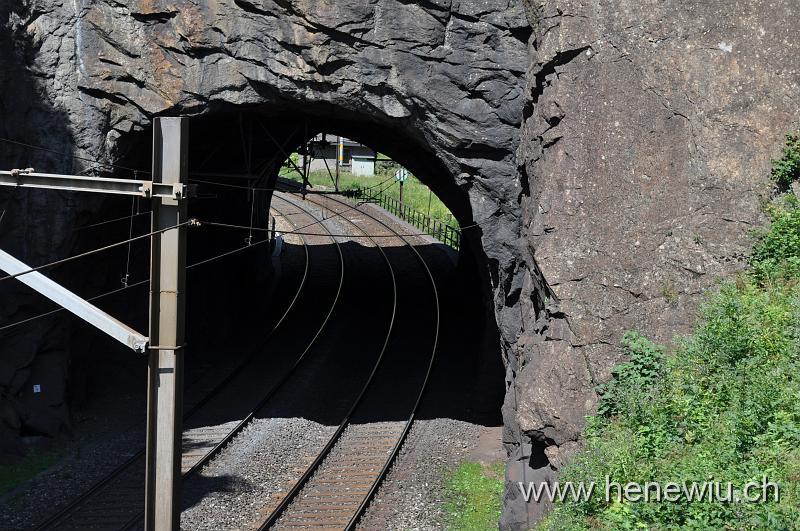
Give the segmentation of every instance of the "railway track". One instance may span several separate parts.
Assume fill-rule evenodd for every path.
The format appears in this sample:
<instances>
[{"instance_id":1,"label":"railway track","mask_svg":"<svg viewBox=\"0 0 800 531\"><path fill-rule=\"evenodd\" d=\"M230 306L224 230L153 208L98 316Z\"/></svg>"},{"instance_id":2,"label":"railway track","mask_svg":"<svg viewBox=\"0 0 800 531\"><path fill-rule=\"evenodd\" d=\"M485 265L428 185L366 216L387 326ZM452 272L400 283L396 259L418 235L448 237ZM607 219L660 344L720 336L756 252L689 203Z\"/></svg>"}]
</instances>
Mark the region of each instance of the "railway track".
<instances>
[{"instance_id":1,"label":"railway track","mask_svg":"<svg viewBox=\"0 0 800 531\"><path fill-rule=\"evenodd\" d=\"M115 530L132 528L138 525L143 515L144 483L144 450L138 452L80 496L38 525L35 529L82 529ZM208 429L199 428L184 430L184 450L181 469L185 479L189 477L209 461L253 418L251 414L243 421ZM188 424L225 391L235 379L249 371L258 354L257 348L231 373L224 378L208 392L192 403L187 401L189 408L183 418ZM311 259L309 237L300 235L304 251L304 269L300 283L290 303L269 334L267 340L278 332L289 316L298 306L300 298L307 292ZM331 304L314 337L297 359L293 367L281 379L288 379L289 373L295 369L325 327L339 300L344 276L344 261L338 244L332 236L326 236L337 246L340 271L340 280ZM288 214L286 220L293 226L298 226Z\"/></svg>"},{"instance_id":2,"label":"railway track","mask_svg":"<svg viewBox=\"0 0 800 531\"><path fill-rule=\"evenodd\" d=\"M347 202L334 197L315 198L308 202L322 211L315 214L301 203L277 193L274 198L296 209L290 215L283 209L276 209L296 229L319 224L324 233L308 238L335 244L339 258L340 272L336 295L321 325L295 361L242 420L214 424L214 413L201 415L196 427L185 429L182 473L187 480L212 459L265 408L301 365L328 323L341 295L345 274L345 263L340 244L325 225L325 218L340 218L357 232L352 237L367 240L380 252L392 279L394 298L391 321L371 371L344 419L310 463L295 470L297 479L271 498L261 512L262 517L251 526L255 529L283 528L352 529L365 510L390 468L410 430L427 385L435 358L439 331L439 302L435 279L424 258L409 240L375 216ZM367 411L376 407L391 387L391 374L406 362L402 350L410 345L393 349L391 359L384 360L392 333L397 309L397 278L391 262L381 246L388 241L382 237L379 245L363 227L364 220L388 233L414 256L429 281L435 312L431 334L431 346L413 388L413 396L406 396L403 420L377 423L364 421ZM143 455L127 462L88 493L42 524L38 529L129 529L141 526L143 490ZM289 306L273 329L274 334L296 306L309 276L309 241L301 235L306 258L303 279ZM197 414L215 400L221 386L195 404L192 413ZM311 221L302 225L292 218L298 215ZM236 371L241 372L249 366L246 361ZM231 383L233 374L223 382ZM362 219L351 219L350 214Z\"/></svg>"},{"instance_id":3,"label":"railway track","mask_svg":"<svg viewBox=\"0 0 800 531\"><path fill-rule=\"evenodd\" d=\"M309 201L320 207L324 218L326 210L333 217L340 217L367 234L348 214L356 214L361 218L367 218L403 242L416 258L429 281L435 309L430 351L419 385L412 393L411 401L406 400L406 417L403 421L383 422L359 422L359 415L365 416L365 405L379 403L386 398L386 390L394 388L393 368L391 362L383 374L378 374L380 361L359 394L350 411L319 454L307 468L298 471L298 478L283 491L278 493L262 511L265 518L252 527L259 529L353 529L373 498L399 452L413 424L415 416L426 390L436 356L439 331L439 301L436 281L424 258L409 240L377 217L342 200L330 196ZM395 355L395 369L407 361L401 348Z\"/></svg>"}]
</instances>

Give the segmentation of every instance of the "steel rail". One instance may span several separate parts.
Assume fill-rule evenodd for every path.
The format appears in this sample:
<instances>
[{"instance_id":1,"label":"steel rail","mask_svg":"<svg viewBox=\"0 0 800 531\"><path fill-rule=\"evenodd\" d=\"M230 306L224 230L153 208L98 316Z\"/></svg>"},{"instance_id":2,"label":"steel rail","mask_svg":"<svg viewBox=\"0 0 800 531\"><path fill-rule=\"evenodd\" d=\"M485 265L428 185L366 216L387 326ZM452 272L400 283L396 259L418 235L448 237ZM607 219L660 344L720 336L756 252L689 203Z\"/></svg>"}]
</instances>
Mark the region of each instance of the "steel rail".
<instances>
[{"instance_id":1,"label":"steel rail","mask_svg":"<svg viewBox=\"0 0 800 531\"><path fill-rule=\"evenodd\" d=\"M416 417L417 412L426 392L436 357L438 346L440 322L440 302L435 279L425 260L409 240L378 218L356 207L358 212L372 219L394 234L412 250L424 268L432 286L436 309L436 317L435 332L430 361L426 370L425 377L410 414L382 469L378 474L345 528L353 529L371 501L394 461L406 439ZM372 385L377 366L345 419L320 453L286 495L259 527L259 531L265 530L276 524L286 510L320 467L335 445L340 439L362 401L368 389ZM341 216L366 234L366 232L343 215L353 209L352 205L328 195L328 198L347 208L338 212L332 210L334 217ZM311 201L324 209L324 205ZM385 252L381 249L384 256Z\"/></svg>"},{"instance_id":2,"label":"steel rail","mask_svg":"<svg viewBox=\"0 0 800 531\"><path fill-rule=\"evenodd\" d=\"M339 281L334 300L322 323L303 351L290 368L283 374L281 378L263 397L252 409L248 415L242 420L218 443L186 472L182 477L184 481L188 479L214 458L232 439L240 433L253 421L255 417L290 379L294 373L300 366L326 327L339 303L344 282L345 264L341 246L334 236L328 236L336 246L340 265ZM121 529L126 530L133 528L142 520L145 513L141 512L124 524ZM304 247L308 250L306 239L301 237L304 243ZM284 218L295 227L294 222L287 217ZM322 224L324 230L331 234L326 227Z\"/></svg>"},{"instance_id":3,"label":"steel rail","mask_svg":"<svg viewBox=\"0 0 800 531\"><path fill-rule=\"evenodd\" d=\"M77 498L33 529L40 530L49 529L59 524L68 518L86 502L129 469L146 454L144 450L140 450L118 466ZM184 420L188 420L213 398L218 395L231 380L243 371L246 366L252 361L259 350L260 346L254 349L238 366L219 382L184 414ZM271 339L295 306L306 286L309 275L310 261L310 253L305 236L300 236L304 250L304 270L299 284L289 305L267 336L261 343L262 345ZM201 264L205 262L201 261L193 266ZM285 218L288 222L292 223L289 219Z\"/></svg>"},{"instance_id":4,"label":"steel rail","mask_svg":"<svg viewBox=\"0 0 800 531\"><path fill-rule=\"evenodd\" d=\"M365 236L380 253L391 276L393 297L391 318L382 346L371 371L354 402L336 430L330 437L328 441L312 462L289 490L278 505L267 517L258 529L265 529L275 523L294 500L340 439L345 430L350 424L352 417L362 402L364 397L374 382L377 373L382 363L393 332L396 320L398 295L396 273L384 249L366 231L351 220L343 216L341 217ZM292 200L280 198L298 208L307 211L302 205Z\"/></svg>"},{"instance_id":5,"label":"steel rail","mask_svg":"<svg viewBox=\"0 0 800 531\"><path fill-rule=\"evenodd\" d=\"M416 248L405 236L399 236L414 253L417 259L424 269L432 287L436 309L436 321L434 339L431 351L431 356L422 386L417 396L416 401L402 432L383 468L374 481L370 489L348 524L345 529L349 531L354 529L358 521L363 515L381 484L388 474L390 469L408 436L414 422L420 406L426 394L437 356L441 321L441 309L436 280L428 264ZM359 211L380 224L391 232L398 233L386 223L375 216L364 211ZM332 197L332 200L342 205L349 206L347 202Z\"/></svg>"}]
</instances>

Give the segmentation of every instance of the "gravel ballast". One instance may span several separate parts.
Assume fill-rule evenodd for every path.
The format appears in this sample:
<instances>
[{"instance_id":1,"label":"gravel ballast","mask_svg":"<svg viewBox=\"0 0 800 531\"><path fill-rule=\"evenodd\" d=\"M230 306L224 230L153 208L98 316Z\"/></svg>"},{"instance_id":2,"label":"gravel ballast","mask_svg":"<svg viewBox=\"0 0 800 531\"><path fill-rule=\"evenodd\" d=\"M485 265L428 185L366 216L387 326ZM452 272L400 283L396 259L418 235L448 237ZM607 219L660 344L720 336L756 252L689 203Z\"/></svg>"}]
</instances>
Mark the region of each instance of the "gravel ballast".
<instances>
[{"instance_id":1,"label":"gravel ballast","mask_svg":"<svg viewBox=\"0 0 800 531\"><path fill-rule=\"evenodd\" d=\"M251 528L262 516L262 509L269 504L272 496L286 487L298 474L296 469L310 463L335 429L309 420L292 418L256 420L234 439L227 448L184 487L184 500L185 506L181 519L182 529L211 530Z\"/></svg>"},{"instance_id":2,"label":"gravel ballast","mask_svg":"<svg viewBox=\"0 0 800 531\"><path fill-rule=\"evenodd\" d=\"M443 508L445 483L450 472L465 460L471 459L477 448L482 427L471 423L448 419L419 420L414 425L396 461L358 525L359 530L387 529L439 530L446 528Z\"/></svg>"}]
</instances>

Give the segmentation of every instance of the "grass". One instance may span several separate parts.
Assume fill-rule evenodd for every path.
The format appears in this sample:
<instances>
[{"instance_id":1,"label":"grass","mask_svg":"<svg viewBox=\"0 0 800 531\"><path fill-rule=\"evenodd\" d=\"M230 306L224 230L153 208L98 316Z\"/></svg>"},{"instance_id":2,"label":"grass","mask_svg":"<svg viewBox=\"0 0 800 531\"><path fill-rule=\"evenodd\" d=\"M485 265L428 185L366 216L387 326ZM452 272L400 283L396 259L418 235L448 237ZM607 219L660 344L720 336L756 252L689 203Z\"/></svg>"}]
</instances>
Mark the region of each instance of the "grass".
<instances>
[{"instance_id":1,"label":"grass","mask_svg":"<svg viewBox=\"0 0 800 531\"><path fill-rule=\"evenodd\" d=\"M452 531L473 531L496 530L501 513L504 487L504 468L502 462L489 467L476 462L464 462L455 470L447 481L445 490L447 499L444 507L447 518L447 527Z\"/></svg>"},{"instance_id":2,"label":"grass","mask_svg":"<svg viewBox=\"0 0 800 531\"><path fill-rule=\"evenodd\" d=\"M54 464L64 455L60 452L56 451L46 451L31 454L12 464L8 464L0 465L0 495L7 493L17 486L33 477Z\"/></svg>"},{"instance_id":3,"label":"grass","mask_svg":"<svg viewBox=\"0 0 800 531\"><path fill-rule=\"evenodd\" d=\"M427 215L430 210L430 217L448 223L456 228L458 224L450 211L436 195L431 193L430 189L415 177L411 175L404 185L404 204L417 211ZM372 187L370 193L375 193L385 189L384 194L391 198L399 201L399 184L392 178L394 171L393 167L383 170L379 175L371 176L356 176L348 172L340 172L340 190L347 190L362 189ZM311 172L309 179L310 183L316 188L323 187L332 189L334 185L327 170ZM281 173L282 177L302 182L300 175L294 169L284 169Z\"/></svg>"}]
</instances>

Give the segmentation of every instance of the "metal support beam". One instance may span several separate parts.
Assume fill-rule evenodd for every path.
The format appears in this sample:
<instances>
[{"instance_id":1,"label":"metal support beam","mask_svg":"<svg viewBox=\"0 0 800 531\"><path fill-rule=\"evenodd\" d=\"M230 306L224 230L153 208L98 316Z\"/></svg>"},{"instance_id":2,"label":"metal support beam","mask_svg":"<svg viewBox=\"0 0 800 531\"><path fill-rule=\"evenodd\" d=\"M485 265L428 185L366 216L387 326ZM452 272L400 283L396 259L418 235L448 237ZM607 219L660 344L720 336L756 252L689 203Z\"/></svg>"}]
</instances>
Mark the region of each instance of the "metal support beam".
<instances>
[{"instance_id":1,"label":"metal support beam","mask_svg":"<svg viewBox=\"0 0 800 531\"><path fill-rule=\"evenodd\" d=\"M16 278L21 282L85 321L137 352L145 352L148 342L148 338L132 329L77 295L38 272L31 272ZM27 265L0 249L0 270L4 271L10 275L16 275L32 270Z\"/></svg>"},{"instance_id":2,"label":"metal support beam","mask_svg":"<svg viewBox=\"0 0 800 531\"><path fill-rule=\"evenodd\" d=\"M151 293L150 338L160 349L151 351L148 369L148 397L145 526L146 531L176 531L180 529L180 481L183 385L185 326L185 275L186 233L185 226L155 234L152 239L151 258ZM188 118L156 118L154 125L153 154L153 182L168 185L184 184L187 179ZM155 199L153 205L152 230L157 231L182 224L187 218L186 199L181 198Z\"/></svg>"},{"instance_id":3,"label":"metal support beam","mask_svg":"<svg viewBox=\"0 0 800 531\"><path fill-rule=\"evenodd\" d=\"M82 192L93 192L116 195L124 195L148 198L160 198L183 199L187 194L187 188L185 182L177 183L157 182L142 180L67 175L36 173L31 169L22 170L0 171L0 186L6 186L24 188L49 189Z\"/></svg>"}]
</instances>

